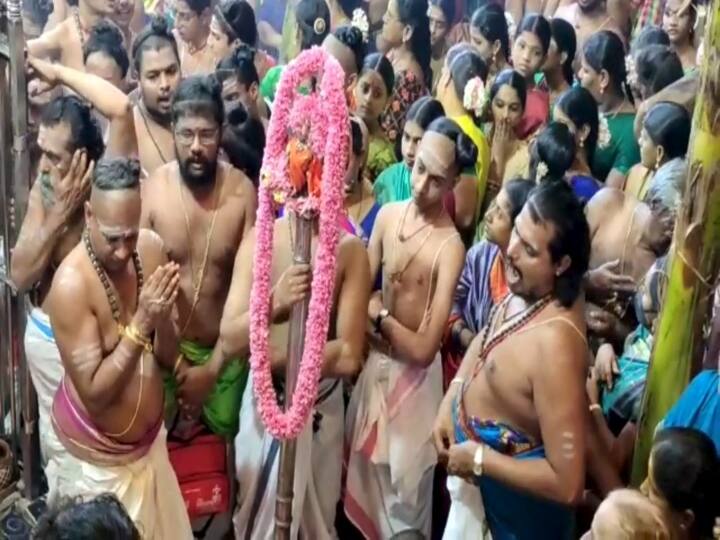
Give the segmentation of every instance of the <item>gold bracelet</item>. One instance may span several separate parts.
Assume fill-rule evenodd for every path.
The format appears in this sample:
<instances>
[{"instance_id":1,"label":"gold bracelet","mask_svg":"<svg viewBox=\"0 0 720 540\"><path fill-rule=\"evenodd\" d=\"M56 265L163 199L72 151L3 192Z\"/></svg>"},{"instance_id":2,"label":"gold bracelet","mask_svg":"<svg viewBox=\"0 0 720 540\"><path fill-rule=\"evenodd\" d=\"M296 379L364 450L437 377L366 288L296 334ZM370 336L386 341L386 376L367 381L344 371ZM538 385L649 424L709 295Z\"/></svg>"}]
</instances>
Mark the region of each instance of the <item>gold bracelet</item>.
<instances>
[{"instance_id":1,"label":"gold bracelet","mask_svg":"<svg viewBox=\"0 0 720 540\"><path fill-rule=\"evenodd\" d=\"M121 324L120 329L120 333L134 343L144 348L148 353L153 354L153 348L152 344L148 338L142 335L138 329L131 323L130 325L123 327Z\"/></svg>"}]
</instances>

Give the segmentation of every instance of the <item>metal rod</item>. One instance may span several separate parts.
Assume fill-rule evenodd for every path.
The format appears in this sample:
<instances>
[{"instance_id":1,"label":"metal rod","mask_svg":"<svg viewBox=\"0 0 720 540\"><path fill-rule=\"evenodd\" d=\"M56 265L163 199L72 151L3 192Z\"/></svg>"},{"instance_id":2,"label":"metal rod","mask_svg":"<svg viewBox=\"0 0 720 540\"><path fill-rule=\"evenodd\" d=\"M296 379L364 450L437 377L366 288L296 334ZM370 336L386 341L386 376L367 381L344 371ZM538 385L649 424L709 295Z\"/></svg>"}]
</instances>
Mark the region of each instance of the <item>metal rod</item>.
<instances>
[{"instance_id":1,"label":"metal rod","mask_svg":"<svg viewBox=\"0 0 720 540\"><path fill-rule=\"evenodd\" d=\"M28 140L28 111L27 88L25 65L25 42L23 28L21 0L7 0L7 28L10 64L10 96L12 104L12 168L13 190L11 196L14 202L15 214L14 224L6 240L8 247L15 244L28 202L30 177L30 170ZM15 382L13 389L20 401L18 424L23 425L20 434L23 469L23 483L24 495L28 498L35 498L39 493L39 449L37 427L37 402L23 350L23 343L25 320L25 296L13 294L11 305L11 328L13 371Z\"/></svg>"},{"instance_id":2,"label":"metal rod","mask_svg":"<svg viewBox=\"0 0 720 540\"><path fill-rule=\"evenodd\" d=\"M9 285L4 278L0 286L0 308L2 315L2 328L0 328L0 435L12 435L8 440L13 442L14 434L11 425L9 434L6 428L5 421L10 403L11 386L9 382L10 378L10 334L11 330L9 322L11 318L9 311L11 303ZM0 219L2 247L0 253L2 260L0 267L0 272L9 273L9 246L6 240L10 231L10 225L9 206L6 195L10 174L10 166L11 156L10 147L11 135L8 122L0 126ZM0 115L4 118L8 118L11 110L9 98L7 75L8 61L6 57L0 57Z\"/></svg>"},{"instance_id":3,"label":"metal rod","mask_svg":"<svg viewBox=\"0 0 720 540\"><path fill-rule=\"evenodd\" d=\"M276 504L275 522L275 540L290 540L292 520L292 508L296 450L296 440L283 440L281 444ZM290 408L293 393L295 389L300 364L304 348L307 318L309 306L309 297L302 302L294 305L291 310L289 326L288 347L285 382L285 395L284 406L286 411ZM293 260L295 264L309 264L311 257L311 248L312 232L315 219L298 216L290 212L287 218L295 224L294 233L291 239L293 248Z\"/></svg>"}]
</instances>

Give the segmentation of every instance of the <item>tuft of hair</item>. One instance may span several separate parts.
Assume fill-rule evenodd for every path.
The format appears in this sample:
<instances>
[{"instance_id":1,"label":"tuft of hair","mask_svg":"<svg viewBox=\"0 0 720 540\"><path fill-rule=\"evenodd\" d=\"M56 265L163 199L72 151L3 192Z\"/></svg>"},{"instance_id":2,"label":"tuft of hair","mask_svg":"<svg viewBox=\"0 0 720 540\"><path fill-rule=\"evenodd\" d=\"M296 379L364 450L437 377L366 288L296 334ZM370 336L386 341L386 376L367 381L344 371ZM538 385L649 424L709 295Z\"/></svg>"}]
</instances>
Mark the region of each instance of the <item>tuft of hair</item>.
<instances>
[{"instance_id":1,"label":"tuft of hair","mask_svg":"<svg viewBox=\"0 0 720 540\"><path fill-rule=\"evenodd\" d=\"M452 141L455 145L455 164L459 171L469 167L475 166L478 155L478 149L474 142L465 134L456 122L446 117L442 117L435 120L428 126L427 131L431 131L443 135Z\"/></svg>"},{"instance_id":2,"label":"tuft of hair","mask_svg":"<svg viewBox=\"0 0 720 540\"><path fill-rule=\"evenodd\" d=\"M505 69L496 76L490 89L489 98L492 101L503 86L508 85L514 89L524 110L526 105L527 89L527 83L522 75L512 69Z\"/></svg>"},{"instance_id":3,"label":"tuft of hair","mask_svg":"<svg viewBox=\"0 0 720 540\"><path fill-rule=\"evenodd\" d=\"M115 191L120 190L135 189L139 187L140 171L141 169L139 161L135 159L122 157L123 158L103 158L98 161L95 167L93 175L93 188L102 191Z\"/></svg>"},{"instance_id":4,"label":"tuft of hair","mask_svg":"<svg viewBox=\"0 0 720 540\"><path fill-rule=\"evenodd\" d=\"M156 15L151 18L149 23L136 35L131 48L131 54L135 69L140 73L142 62L142 57L144 52L150 50L159 50L167 46L171 47L179 63L179 55L176 41L167 21L164 17Z\"/></svg>"},{"instance_id":5,"label":"tuft of hair","mask_svg":"<svg viewBox=\"0 0 720 540\"><path fill-rule=\"evenodd\" d=\"M86 62L89 55L97 52L102 52L114 60L120 69L123 79L127 73L129 66L129 58L124 43L123 35L117 25L108 20L100 20L91 28L89 36L83 49L83 61Z\"/></svg>"},{"instance_id":6,"label":"tuft of hair","mask_svg":"<svg viewBox=\"0 0 720 540\"><path fill-rule=\"evenodd\" d=\"M239 44L232 50L230 54L218 62L215 74L219 83L222 84L231 77L236 76L241 84L248 86L254 83L259 84L259 76L254 62L255 56L254 50L246 44Z\"/></svg>"},{"instance_id":7,"label":"tuft of hair","mask_svg":"<svg viewBox=\"0 0 720 540\"><path fill-rule=\"evenodd\" d=\"M341 26L334 31L333 34L336 39L352 51L355 59L357 71L360 72L362 68L363 61L366 51L366 47L363 39L363 35L361 30L353 26Z\"/></svg>"},{"instance_id":8,"label":"tuft of hair","mask_svg":"<svg viewBox=\"0 0 720 540\"><path fill-rule=\"evenodd\" d=\"M181 117L189 115L210 115L221 127L224 117L224 109L221 92L221 86L214 75L197 75L185 78L181 81L173 97L171 111L172 122L176 122Z\"/></svg>"},{"instance_id":9,"label":"tuft of hair","mask_svg":"<svg viewBox=\"0 0 720 540\"><path fill-rule=\"evenodd\" d=\"M692 120L687 110L683 107L673 102L664 101L653 104L643 120L643 125L654 144L664 147L666 159L672 159L686 156L690 137Z\"/></svg>"},{"instance_id":10,"label":"tuft of hair","mask_svg":"<svg viewBox=\"0 0 720 540\"><path fill-rule=\"evenodd\" d=\"M198 15L202 15L203 12L211 7L211 0L184 0L184 1L192 11Z\"/></svg>"},{"instance_id":11,"label":"tuft of hair","mask_svg":"<svg viewBox=\"0 0 720 540\"><path fill-rule=\"evenodd\" d=\"M556 278L553 292L556 299L565 307L571 307L581 293L583 278L588 268L590 253L590 240L589 229L582 205L567 182L563 181L548 181L540 184L533 189L526 204L533 222L551 224L554 230L554 235L549 247L552 260L555 264L567 255L572 260L567 270Z\"/></svg>"},{"instance_id":12,"label":"tuft of hair","mask_svg":"<svg viewBox=\"0 0 720 540\"><path fill-rule=\"evenodd\" d=\"M520 36L523 32L529 32L537 36L540 42L544 55L546 55L549 49L552 36L552 30L549 22L543 15L536 13L530 13L525 15L518 26L516 33L516 38Z\"/></svg>"},{"instance_id":13,"label":"tuft of hair","mask_svg":"<svg viewBox=\"0 0 720 540\"><path fill-rule=\"evenodd\" d=\"M33 532L33 540L95 540L99 538L106 540L140 540L141 536L127 512L115 495L109 493L100 495L86 502L80 499L67 499L52 507L40 518Z\"/></svg>"},{"instance_id":14,"label":"tuft of hair","mask_svg":"<svg viewBox=\"0 0 720 540\"><path fill-rule=\"evenodd\" d=\"M87 153L88 159L96 162L103 155L105 148L101 130L93 114L91 108L87 103L76 96L61 96L54 99L43 108L40 124L49 127L65 122L69 125L71 132L70 150L73 152L79 149L84 149Z\"/></svg>"},{"instance_id":15,"label":"tuft of hair","mask_svg":"<svg viewBox=\"0 0 720 540\"><path fill-rule=\"evenodd\" d=\"M493 3L488 3L475 10L471 19L471 27L477 30L490 44L494 44L497 40L500 44L500 48L503 55L508 60L511 54L510 47L509 31L506 17L503 8Z\"/></svg>"}]
</instances>

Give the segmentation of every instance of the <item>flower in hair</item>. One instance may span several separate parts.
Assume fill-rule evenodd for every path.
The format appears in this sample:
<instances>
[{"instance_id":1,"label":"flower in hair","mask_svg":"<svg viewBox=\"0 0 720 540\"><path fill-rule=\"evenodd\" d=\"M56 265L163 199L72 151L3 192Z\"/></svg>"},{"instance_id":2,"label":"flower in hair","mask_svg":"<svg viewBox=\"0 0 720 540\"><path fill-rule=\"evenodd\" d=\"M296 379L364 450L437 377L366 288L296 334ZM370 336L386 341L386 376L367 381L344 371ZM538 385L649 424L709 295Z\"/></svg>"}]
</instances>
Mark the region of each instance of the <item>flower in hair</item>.
<instances>
[{"instance_id":1,"label":"flower in hair","mask_svg":"<svg viewBox=\"0 0 720 540\"><path fill-rule=\"evenodd\" d=\"M506 22L508 29L508 35L509 35L511 39L515 36L516 28L516 24L514 19L510 12L506 11L504 13Z\"/></svg>"},{"instance_id":2,"label":"flower in hair","mask_svg":"<svg viewBox=\"0 0 720 540\"><path fill-rule=\"evenodd\" d=\"M320 17L319 17L317 18L316 18L313 24L313 30L316 35L321 35L325 32L326 28L326 23L324 19Z\"/></svg>"},{"instance_id":3,"label":"flower in hair","mask_svg":"<svg viewBox=\"0 0 720 540\"><path fill-rule=\"evenodd\" d=\"M600 113L599 116L598 132L597 147L601 149L607 148L610 144L612 138L607 119L604 114Z\"/></svg>"},{"instance_id":4,"label":"flower in hair","mask_svg":"<svg viewBox=\"0 0 720 540\"><path fill-rule=\"evenodd\" d=\"M481 116L483 112L486 102L486 95L485 86L482 80L478 75L468 81L464 88L463 101L463 106L465 110L473 112L475 116Z\"/></svg>"},{"instance_id":5,"label":"flower in hair","mask_svg":"<svg viewBox=\"0 0 720 540\"><path fill-rule=\"evenodd\" d=\"M358 8L353 11L352 16L351 26L357 28L362 34L363 42L367 43L369 39L369 22L366 13L360 8Z\"/></svg>"},{"instance_id":6,"label":"flower in hair","mask_svg":"<svg viewBox=\"0 0 720 540\"><path fill-rule=\"evenodd\" d=\"M536 169L536 181L539 181L543 179L548 176L549 172L548 165L542 160L537 163Z\"/></svg>"},{"instance_id":7,"label":"flower in hair","mask_svg":"<svg viewBox=\"0 0 720 540\"><path fill-rule=\"evenodd\" d=\"M632 55L628 54L625 58L625 64L627 80L628 84L633 88L637 83L637 74L635 65L635 61Z\"/></svg>"}]
</instances>

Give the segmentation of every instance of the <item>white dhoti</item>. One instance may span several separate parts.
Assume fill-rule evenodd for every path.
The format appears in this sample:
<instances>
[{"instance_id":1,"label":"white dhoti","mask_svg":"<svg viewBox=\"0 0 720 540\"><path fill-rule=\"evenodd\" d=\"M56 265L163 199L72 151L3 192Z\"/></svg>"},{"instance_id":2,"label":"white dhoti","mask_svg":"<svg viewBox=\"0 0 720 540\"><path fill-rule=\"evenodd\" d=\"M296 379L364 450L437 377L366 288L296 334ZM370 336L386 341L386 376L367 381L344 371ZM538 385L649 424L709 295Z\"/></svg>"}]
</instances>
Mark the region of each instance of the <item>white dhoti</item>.
<instances>
[{"instance_id":1,"label":"white dhoti","mask_svg":"<svg viewBox=\"0 0 720 540\"><path fill-rule=\"evenodd\" d=\"M187 512L176 477L169 460L166 442L166 429L162 427L146 454L134 462L119 466L99 466L79 459L66 451L61 456L53 458L48 465L47 472L57 478L53 491L48 494L49 503L53 504L61 497L80 497L86 500L104 493L112 493L116 495L137 527L143 540L191 540L193 536Z\"/></svg>"},{"instance_id":2,"label":"white dhoti","mask_svg":"<svg viewBox=\"0 0 720 540\"><path fill-rule=\"evenodd\" d=\"M40 447L43 465L47 465L51 458L56 455L65 453L64 448L55 435L50 419L53 399L64 374L64 369L51 327L49 316L39 308L33 307L27 317L24 344L25 354L29 370L36 393L38 402L39 432ZM53 481L48 477L49 482Z\"/></svg>"},{"instance_id":3,"label":"white dhoti","mask_svg":"<svg viewBox=\"0 0 720 540\"><path fill-rule=\"evenodd\" d=\"M488 526L480 490L478 486L455 476L449 476L446 481L451 500L451 506L443 536L443 540L458 540L463 539L492 540L492 535Z\"/></svg>"},{"instance_id":4,"label":"white dhoti","mask_svg":"<svg viewBox=\"0 0 720 540\"><path fill-rule=\"evenodd\" d=\"M337 504L341 494L344 411L341 381L326 379L320 383L318 400L306 427L297 438L293 498L291 538L295 539L299 537L316 540L337 538L334 524ZM240 412L239 432L235 440L235 463L238 482L238 507L234 517L235 539L273 539L274 530L280 443L267 432L258 412L251 377L246 387Z\"/></svg>"},{"instance_id":5,"label":"white dhoti","mask_svg":"<svg viewBox=\"0 0 720 540\"><path fill-rule=\"evenodd\" d=\"M442 397L442 372L439 354L428 368L417 368L392 359L387 355L371 349L369 356L353 392L347 414L346 435L349 446L346 491L344 498L345 512L352 523L369 539L386 540L403 531L416 531L429 539L431 531L433 474L438 457L432 441L432 428Z\"/></svg>"}]
</instances>

